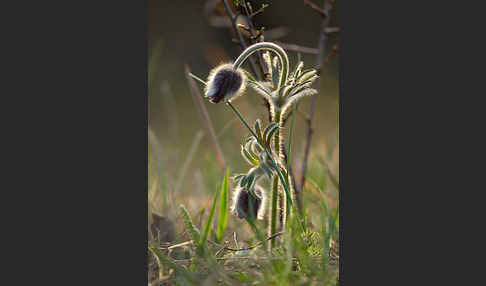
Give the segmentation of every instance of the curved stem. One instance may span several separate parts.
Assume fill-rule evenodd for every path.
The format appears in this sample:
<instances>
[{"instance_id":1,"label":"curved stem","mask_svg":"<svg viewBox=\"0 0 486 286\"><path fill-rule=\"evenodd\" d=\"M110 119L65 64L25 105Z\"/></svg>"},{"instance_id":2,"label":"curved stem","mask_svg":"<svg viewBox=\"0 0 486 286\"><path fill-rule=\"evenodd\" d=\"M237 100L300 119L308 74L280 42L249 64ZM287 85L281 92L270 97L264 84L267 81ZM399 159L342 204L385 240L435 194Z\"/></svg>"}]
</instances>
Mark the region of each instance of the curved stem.
<instances>
[{"instance_id":1,"label":"curved stem","mask_svg":"<svg viewBox=\"0 0 486 286\"><path fill-rule=\"evenodd\" d=\"M233 69L236 70L240 67L249 56L257 51L262 50L268 50L276 53L279 59L282 66L282 71L280 77L279 84L278 88L281 88L286 82L288 77L289 71L289 61L286 52L279 46L273 43L267 42L261 42L252 45L245 49L236 60L233 65Z\"/></svg>"}]
</instances>

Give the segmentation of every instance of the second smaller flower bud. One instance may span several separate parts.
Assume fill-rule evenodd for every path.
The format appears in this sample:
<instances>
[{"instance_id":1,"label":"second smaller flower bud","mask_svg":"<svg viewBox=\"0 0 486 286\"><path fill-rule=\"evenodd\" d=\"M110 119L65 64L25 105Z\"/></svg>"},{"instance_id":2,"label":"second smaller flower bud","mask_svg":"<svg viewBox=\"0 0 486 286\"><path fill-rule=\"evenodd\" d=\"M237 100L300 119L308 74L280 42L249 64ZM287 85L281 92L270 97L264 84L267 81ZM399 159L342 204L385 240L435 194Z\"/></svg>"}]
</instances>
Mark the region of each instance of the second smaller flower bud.
<instances>
[{"instance_id":1,"label":"second smaller flower bud","mask_svg":"<svg viewBox=\"0 0 486 286\"><path fill-rule=\"evenodd\" d=\"M249 191L239 188L235 190L233 201L233 204L231 208L232 213L237 216L241 219L248 215L252 215L255 219L263 219L265 212L266 199L266 195L264 191L260 186L256 185L255 188L256 197L252 195Z\"/></svg>"}]
</instances>

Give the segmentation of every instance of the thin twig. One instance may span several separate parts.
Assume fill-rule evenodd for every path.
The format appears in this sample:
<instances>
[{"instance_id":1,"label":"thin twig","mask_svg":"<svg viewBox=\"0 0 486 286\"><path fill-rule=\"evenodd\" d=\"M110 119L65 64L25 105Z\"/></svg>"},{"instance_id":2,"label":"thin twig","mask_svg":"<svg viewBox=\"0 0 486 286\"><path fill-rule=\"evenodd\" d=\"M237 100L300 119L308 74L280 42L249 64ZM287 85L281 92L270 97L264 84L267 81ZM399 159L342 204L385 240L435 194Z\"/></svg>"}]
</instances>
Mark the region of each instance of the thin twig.
<instances>
[{"instance_id":1,"label":"thin twig","mask_svg":"<svg viewBox=\"0 0 486 286\"><path fill-rule=\"evenodd\" d=\"M244 9L246 13L247 19L249 26L249 30L251 37L251 39L255 40L255 44L257 42L256 39L260 37L258 36L261 34L256 35L255 29L251 18L250 15L252 11L249 11L245 1L243 1L239 3L241 4ZM260 68L261 74L260 80L265 80L269 75L266 71L266 67L265 67L262 55L260 51L257 52L258 59L258 63ZM270 104L267 100L263 100L263 103L266 108L268 112L268 120L272 122L271 113L271 109Z\"/></svg>"},{"instance_id":2,"label":"thin twig","mask_svg":"<svg viewBox=\"0 0 486 286\"><path fill-rule=\"evenodd\" d=\"M244 251L253 249L262 245L263 245L263 241L262 243L261 241L256 244L255 245L243 248L232 248L218 244L210 240L207 240L210 242L215 245L219 247L224 247L225 251L226 250L238 252L236 251ZM283 232L280 232L276 233L267 238L266 241L272 240L273 239L283 234Z\"/></svg>"},{"instance_id":3,"label":"thin twig","mask_svg":"<svg viewBox=\"0 0 486 286\"><path fill-rule=\"evenodd\" d=\"M232 248L227 246L226 244L224 245L219 244L213 241L208 239L207 241L211 243L216 246L221 248L222 249L218 250L215 256L221 251L223 250L236 251L241 251L250 250L257 247L262 245L263 243L262 242L258 242L258 243L252 246L243 248ZM193 244L193 240L189 240L184 242L173 245L166 247L162 247L161 249L171 250L177 248L182 247L187 245L191 245ZM283 232L278 232L268 237L266 240L267 241L271 240L283 234Z\"/></svg>"},{"instance_id":4,"label":"thin twig","mask_svg":"<svg viewBox=\"0 0 486 286\"><path fill-rule=\"evenodd\" d=\"M304 0L304 5L308 6L312 9L319 13L324 19L327 17L327 12L324 7L324 9L322 9L312 2L307 0ZM327 0L323 0L325 1Z\"/></svg>"},{"instance_id":5,"label":"thin twig","mask_svg":"<svg viewBox=\"0 0 486 286\"><path fill-rule=\"evenodd\" d=\"M227 2L227 0L223 0L223 3L225 7L225 10L227 14L230 19L232 27L238 38L240 46L244 51L247 47L246 43L239 29L238 29L236 21L239 14L233 16L233 14ZM254 75L258 78L260 78L259 74L258 73L254 62L252 57L249 58L250 66L250 67Z\"/></svg>"},{"instance_id":6,"label":"thin twig","mask_svg":"<svg viewBox=\"0 0 486 286\"><path fill-rule=\"evenodd\" d=\"M202 117L204 123L209 132L210 137L212 140L219 166L222 170L226 170L226 165L223 153L219 143L216 136L213 125L203 101L202 96L199 89L196 84L195 80L189 75L190 71L188 65L185 65L185 69L186 77L190 87L191 94L194 100L195 104L198 108Z\"/></svg>"},{"instance_id":7,"label":"thin twig","mask_svg":"<svg viewBox=\"0 0 486 286\"><path fill-rule=\"evenodd\" d=\"M266 5L264 4L263 6L256 11L251 13L249 16L249 18L252 18L257 15L262 13L267 6L268 8L268 5Z\"/></svg>"},{"instance_id":8,"label":"thin twig","mask_svg":"<svg viewBox=\"0 0 486 286\"><path fill-rule=\"evenodd\" d=\"M298 52L306 54L310 54L317 55L318 53L318 49L314 48L306 47L294 44L285 43L279 42L274 42L283 48L284 49L289 51Z\"/></svg>"},{"instance_id":9,"label":"thin twig","mask_svg":"<svg viewBox=\"0 0 486 286\"><path fill-rule=\"evenodd\" d=\"M226 249L227 245L227 243L225 243L215 254L214 256L217 257L219 253L220 253Z\"/></svg>"},{"instance_id":10,"label":"thin twig","mask_svg":"<svg viewBox=\"0 0 486 286\"><path fill-rule=\"evenodd\" d=\"M326 31L327 34L335 33L340 32L340 28L338 27L327 27L325 31Z\"/></svg>"},{"instance_id":11,"label":"thin twig","mask_svg":"<svg viewBox=\"0 0 486 286\"><path fill-rule=\"evenodd\" d=\"M184 242L180 243L167 247L167 250L170 250L175 248L182 247L184 246L193 244L193 240L191 240Z\"/></svg>"},{"instance_id":12,"label":"thin twig","mask_svg":"<svg viewBox=\"0 0 486 286\"><path fill-rule=\"evenodd\" d=\"M251 39L254 39L256 43L257 42L256 40L259 36L260 34L257 35L250 15L251 15L251 11L249 10L247 5L245 1L241 1L240 4L244 9L249 27L249 31L251 36ZM260 51L257 51L257 57L262 77L266 76L265 75L265 68L263 65L263 59Z\"/></svg>"},{"instance_id":13,"label":"thin twig","mask_svg":"<svg viewBox=\"0 0 486 286\"><path fill-rule=\"evenodd\" d=\"M176 193L178 193L183 182L183 180L187 172L189 165L192 160L197 149L204 134L204 132L200 130L199 130L195 137L185 161L184 162L177 180L176 183L174 191Z\"/></svg>"},{"instance_id":14,"label":"thin twig","mask_svg":"<svg viewBox=\"0 0 486 286\"><path fill-rule=\"evenodd\" d=\"M155 280L150 283L148 283L148 286L155 286L162 285L162 283L170 278L174 272L174 269L171 268L168 275L162 276L160 278Z\"/></svg>"},{"instance_id":15,"label":"thin twig","mask_svg":"<svg viewBox=\"0 0 486 286\"><path fill-rule=\"evenodd\" d=\"M317 99L318 93L312 95L312 100L310 106L309 114L306 120L307 124L307 131L306 136L304 158L302 162L300 186L300 190L303 190L305 183L306 174L307 168L307 163L309 155L310 149L310 145L313 131L312 126L312 120L315 108L315 104ZM325 51L326 33L326 29L328 25L330 17L328 16L323 18L322 26L318 43L318 54L316 58L316 69L319 75L321 73L322 65L324 57ZM326 15L329 15L330 7L329 0L324 0L323 9ZM304 0L304 4L309 1ZM300 192L300 196L303 194Z\"/></svg>"},{"instance_id":16,"label":"thin twig","mask_svg":"<svg viewBox=\"0 0 486 286\"><path fill-rule=\"evenodd\" d=\"M326 161L322 158L318 158L321 160L319 160L326 170L331 180L331 181L335 187L339 190L339 184L338 180L337 180L335 175L334 175Z\"/></svg>"}]
</instances>

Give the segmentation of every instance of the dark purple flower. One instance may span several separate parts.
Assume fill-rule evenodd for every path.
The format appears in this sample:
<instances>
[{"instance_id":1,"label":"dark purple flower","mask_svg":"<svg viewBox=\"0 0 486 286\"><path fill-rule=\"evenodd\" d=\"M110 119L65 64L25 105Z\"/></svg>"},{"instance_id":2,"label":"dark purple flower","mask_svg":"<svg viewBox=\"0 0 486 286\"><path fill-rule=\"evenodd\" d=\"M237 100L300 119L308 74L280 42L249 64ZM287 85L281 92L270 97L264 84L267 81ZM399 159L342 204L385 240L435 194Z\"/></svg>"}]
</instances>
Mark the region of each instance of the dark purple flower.
<instances>
[{"instance_id":1,"label":"dark purple flower","mask_svg":"<svg viewBox=\"0 0 486 286\"><path fill-rule=\"evenodd\" d=\"M205 90L205 96L213 103L218 103L223 99L229 101L234 98L242 94L245 88L245 82L246 78L244 74L241 70L234 70L231 64L224 64L219 66L212 70L208 78L207 84Z\"/></svg>"},{"instance_id":2,"label":"dark purple flower","mask_svg":"<svg viewBox=\"0 0 486 286\"><path fill-rule=\"evenodd\" d=\"M243 189L238 188L235 191L232 208L232 213L237 216L241 219L247 215L252 214L256 219L263 219L264 215L264 210L266 201L264 192L259 186L255 186L256 197L249 192ZM250 210L254 211L251 213Z\"/></svg>"}]
</instances>

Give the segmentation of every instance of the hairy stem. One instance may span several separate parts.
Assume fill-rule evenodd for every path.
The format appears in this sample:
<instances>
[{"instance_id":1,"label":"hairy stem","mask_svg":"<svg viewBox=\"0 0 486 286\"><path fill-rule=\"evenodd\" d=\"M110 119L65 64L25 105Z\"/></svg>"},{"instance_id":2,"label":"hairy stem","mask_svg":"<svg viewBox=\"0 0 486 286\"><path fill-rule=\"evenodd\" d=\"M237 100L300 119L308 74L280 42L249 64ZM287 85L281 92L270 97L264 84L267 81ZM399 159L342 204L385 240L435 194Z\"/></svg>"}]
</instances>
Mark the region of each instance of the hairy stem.
<instances>
[{"instance_id":1,"label":"hairy stem","mask_svg":"<svg viewBox=\"0 0 486 286\"><path fill-rule=\"evenodd\" d=\"M280 119L281 115L280 111L275 113L273 121L278 124L278 129L274 136L274 148L281 160L285 160L285 155L283 152L283 138L280 134L281 123ZM290 209L287 205L287 201L291 200L287 194L280 191L281 190L281 186L279 183L278 187L280 200L281 217L279 218L281 222L281 231L285 230L285 224L287 220L287 216ZM285 183L290 187L288 183L288 177L287 175Z\"/></svg>"},{"instance_id":2,"label":"hairy stem","mask_svg":"<svg viewBox=\"0 0 486 286\"><path fill-rule=\"evenodd\" d=\"M271 214L270 216L271 220L269 225L270 227L269 234L275 233L276 231L277 219L277 215L278 207L277 209L278 193L278 177L274 176L272 187L272 196L271 209L270 207ZM273 248L275 247L275 241L272 241L270 247Z\"/></svg>"}]
</instances>

